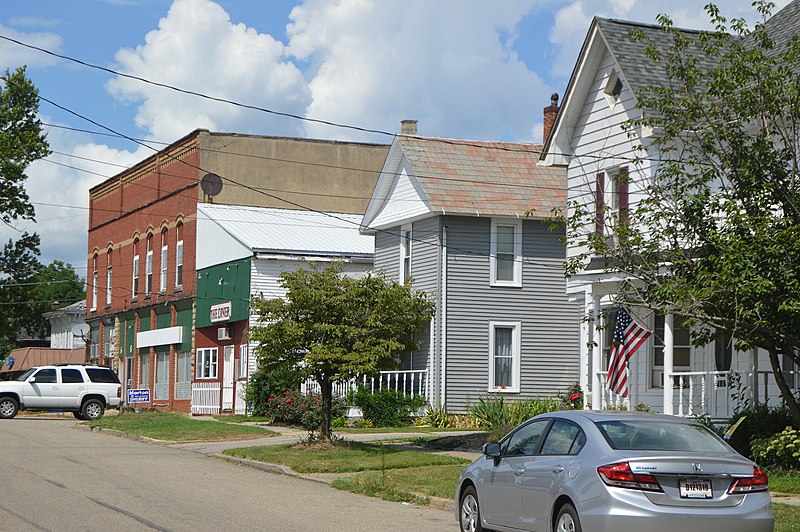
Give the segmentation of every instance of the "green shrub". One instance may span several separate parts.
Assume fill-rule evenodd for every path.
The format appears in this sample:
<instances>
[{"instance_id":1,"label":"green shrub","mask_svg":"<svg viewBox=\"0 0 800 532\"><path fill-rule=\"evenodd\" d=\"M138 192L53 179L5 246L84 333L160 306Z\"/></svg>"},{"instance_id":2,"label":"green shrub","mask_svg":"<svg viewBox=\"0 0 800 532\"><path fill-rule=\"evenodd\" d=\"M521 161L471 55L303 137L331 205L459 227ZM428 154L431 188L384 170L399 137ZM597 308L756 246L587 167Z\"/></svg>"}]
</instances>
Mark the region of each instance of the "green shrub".
<instances>
[{"instance_id":1,"label":"green shrub","mask_svg":"<svg viewBox=\"0 0 800 532\"><path fill-rule=\"evenodd\" d=\"M418 395L405 395L401 392L396 390L384 389L373 392L369 388L361 387L355 391L348 393L347 402L361 409L364 419L370 421L375 427L400 426L408 423L413 413L426 404L425 398Z\"/></svg>"},{"instance_id":2,"label":"green shrub","mask_svg":"<svg viewBox=\"0 0 800 532\"><path fill-rule=\"evenodd\" d=\"M558 397L562 404L561 408L558 410L566 410L570 409L577 410L583 409L584 403L584 395L579 383L576 382L568 386L566 390L558 395Z\"/></svg>"},{"instance_id":3,"label":"green shrub","mask_svg":"<svg viewBox=\"0 0 800 532\"><path fill-rule=\"evenodd\" d=\"M516 425L530 418L540 414L571 408L560 399L526 399L510 402L509 401L510 421L511 425Z\"/></svg>"},{"instance_id":4,"label":"green shrub","mask_svg":"<svg viewBox=\"0 0 800 532\"><path fill-rule=\"evenodd\" d=\"M509 405L505 400L505 396L501 396L480 397L476 403L469 407L469 413L476 421L479 427L486 430L490 430L511 424L511 415Z\"/></svg>"},{"instance_id":5,"label":"green shrub","mask_svg":"<svg viewBox=\"0 0 800 532\"><path fill-rule=\"evenodd\" d=\"M269 371L262 368L252 374L248 380L246 392L246 398L251 414L255 416L265 416L269 406L268 402L270 398L275 397L287 390L298 390L302 379L297 370L285 368Z\"/></svg>"},{"instance_id":6,"label":"green shrub","mask_svg":"<svg viewBox=\"0 0 800 532\"><path fill-rule=\"evenodd\" d=\"M447 412L446 408L442 406L434 408L432 407L428 409L425 415L419 420L422 424L437 428L446 428L450 426L451 421L451 417Z\"/></svg>"},{"instance_id":7,"label":"green shrub","mask_svg":"<svg viewBox=\"0 0 800 532\"><path fill-rule=\"evenodd\" d=\"M752 441L752 451L753 459L763 467L770 467L788 471L800 471L800 432L794 429L789 425L781 432L776 434L769 438L758 438Z\"/></svg>"},{"instance_id":8,"label":"green shrub","mask_svg":"<svg viewBox=\"0 0 800 532\"><path fill-rule=\"evenodd\" d=\"M266 411L264 415L272 418L274 422L282 423L299 426L309 430L315 430L321 428L322 416L322 403L320 395L316 394L305 395L297 391L284 391L267 399ZM343 414L343 404L335 399L332 403L332 420Z\"/></svg>"},{"instance_id":9,"label":"green shrub","mask_svg":"<svg viewBox=\"0 0 800 532\"><path fill-rule=\"evenodd\" d=\"M744 410L732 418L730 422L732 427L740 418L746 417L730 436L728 442L737 452L752 459L751 447L753 440L767 438L781 431L787 426L792 425L792 417L786 406L776 407L770 407L765 404L759 404L754 407Z\"/></svg>"}]
</instances>

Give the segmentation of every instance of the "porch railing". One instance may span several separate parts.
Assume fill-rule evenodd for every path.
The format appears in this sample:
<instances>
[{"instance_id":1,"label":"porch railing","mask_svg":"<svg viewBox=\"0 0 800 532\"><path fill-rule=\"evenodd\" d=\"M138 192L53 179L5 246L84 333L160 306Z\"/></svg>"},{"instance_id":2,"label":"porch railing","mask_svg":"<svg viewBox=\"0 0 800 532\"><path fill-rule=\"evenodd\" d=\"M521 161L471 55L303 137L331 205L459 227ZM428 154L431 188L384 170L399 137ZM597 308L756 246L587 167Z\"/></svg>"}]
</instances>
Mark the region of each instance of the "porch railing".
<instances>
[{"instance_id":1,"label":"porch railing","mask_svg":"<svg viewBox=\"0 0 800 532\"><path fill-rule=\"evenodd\" d=\"M350 391L354 390L361 386L368 388L373 392L385 389L395 390L405 395L417 395L428 396L428 383L427 370L395 370L391 371L382 371L378 377L370 377L364 376L344 382L334 383L333 390L334 396L343 397ZM319 393L320 389L315 379L310 379L301 385L301 393Z\"/></svg>"},{"instance_id":2,"label":"porch railing","mask_svg":"<svg viewBox=\"0 0 800 532\"><path fill-rule=\"evenodd\" d=\"M209 382L192 382L192 392L191 413L197 415L214 415L220 413L220 399L221 383L217 381Z\"/></svg>"},{"instance_id":3,"label":"porch railing","mask_svg":"<svg viewBox=\"0 0 800 532\"><path fill-rule=\"evenodd\" d=\"M758 370L755 375L751 372L719 371L685 372L674 372L664 377L673 379L673 415L686 416L707 415L716 419L728 418L734 415L738 400L743 407L745 400L752 406L753 402L777 404L780 399L780 393L771 370ZM615 408L623 405L628 406L628 401L613 393L606 385L607 372L597 372L601 385L602 408ZM795 391L798 387L797 376L800 372L787 370L786 375L791 377ZM734 389L728 388L733 375L739 375L741 385Z\"/></svg>"}]
</instances>

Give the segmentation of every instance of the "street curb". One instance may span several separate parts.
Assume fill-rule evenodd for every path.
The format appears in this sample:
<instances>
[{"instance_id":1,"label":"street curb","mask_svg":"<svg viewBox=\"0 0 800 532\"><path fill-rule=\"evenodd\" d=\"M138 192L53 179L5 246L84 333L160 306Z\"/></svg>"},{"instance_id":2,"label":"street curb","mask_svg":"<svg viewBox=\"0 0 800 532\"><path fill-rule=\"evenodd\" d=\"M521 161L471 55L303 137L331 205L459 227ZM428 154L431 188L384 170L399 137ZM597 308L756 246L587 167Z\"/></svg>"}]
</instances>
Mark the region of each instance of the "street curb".
<instances>
[{"instance_id":1,"label":"street curb","mask_svg":"<svg viewBox=\"0 0 800 532\"><path fill-rule=\"evenodd\" d=\"M102 433L113 436L123 438L148 444L168 446L179 443L192 443L190 442L181 442L164 440L160 440L143 436L130 434L114 429L99 427L93 427L80 423L76 423L73 428L85 431Z\"/></svg>"}]
</instances>

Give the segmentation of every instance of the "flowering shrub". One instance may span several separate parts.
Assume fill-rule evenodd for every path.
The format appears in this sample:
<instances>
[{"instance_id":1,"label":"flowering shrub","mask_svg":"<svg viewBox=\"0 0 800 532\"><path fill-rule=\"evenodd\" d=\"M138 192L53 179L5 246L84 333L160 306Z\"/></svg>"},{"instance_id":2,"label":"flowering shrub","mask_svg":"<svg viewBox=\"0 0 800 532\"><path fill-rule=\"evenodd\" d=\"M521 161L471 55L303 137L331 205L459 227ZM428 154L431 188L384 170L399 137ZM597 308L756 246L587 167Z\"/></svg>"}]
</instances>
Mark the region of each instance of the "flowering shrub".
<instances>
[{"instance_id":1,"label":"flowering shrub","mask_svg":"<svg viewBox=\"0 0 800 532\"><path fill-rule=\"evenodd\" d=\"M283 391L267 399L264 415L272 418L274 422L292 425L298 425L310 430L319 429L322 421L322 404L321 397L317 394L305 395L297 391ZM333 400L332 411L332 419L342 414L342 405L338 402Z\"/></svg>"},{"instance_id":2,"label":"flowering shrub","mask_svg":"<svg viewBox=\"0 0 800 532\"><path fill-rule=\"evenodd\" d=\"M800 431L794 429L788 425L783 431L768 438L754 439L752 445L752 453L754 460L758 462L762 467L774 467L786 470L793 470L800 471Z\"/></svg>"}]
</instances>

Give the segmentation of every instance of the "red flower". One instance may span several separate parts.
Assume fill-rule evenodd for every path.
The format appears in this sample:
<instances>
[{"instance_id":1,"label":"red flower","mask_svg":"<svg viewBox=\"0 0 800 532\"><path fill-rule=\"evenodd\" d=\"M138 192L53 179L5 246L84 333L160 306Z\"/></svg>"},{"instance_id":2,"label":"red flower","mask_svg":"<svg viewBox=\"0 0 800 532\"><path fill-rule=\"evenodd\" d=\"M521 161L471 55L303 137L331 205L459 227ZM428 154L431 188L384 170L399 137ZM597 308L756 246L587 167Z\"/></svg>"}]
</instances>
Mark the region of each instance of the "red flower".
<instances>
[{"instance_id":1,"label":"red flower","mask_svg":"<svg viewBox=\"0 0 800 532\"><path fill-rule=\"evenodd\" d=\"M274 400L274 399L273 397L269 397L268 400L268 402L270 402Z\"/></svg>"},{"instance_id":2,"label":"red flower","mask_svg":"<svg viewBox=\"0 0 800 532\"><path fill-rule=\"evenodd\" d=\"M574 401L581 398L583 394L579 393L574 393L570 395L570 400L573 401Z\"/></svg>"},{"instance_id":3,"label":"red flower","mask_svg":"<svg viewBox=\"0 0 800 532\"><path fill-rule=\"evenodd\" d=\"M286 401L287 404L290 404L292 402L291 399L292 398L287 398Z\"/></svg>"}]
</instances>

